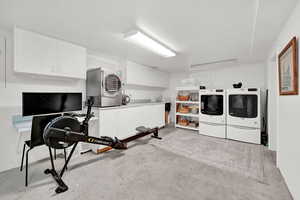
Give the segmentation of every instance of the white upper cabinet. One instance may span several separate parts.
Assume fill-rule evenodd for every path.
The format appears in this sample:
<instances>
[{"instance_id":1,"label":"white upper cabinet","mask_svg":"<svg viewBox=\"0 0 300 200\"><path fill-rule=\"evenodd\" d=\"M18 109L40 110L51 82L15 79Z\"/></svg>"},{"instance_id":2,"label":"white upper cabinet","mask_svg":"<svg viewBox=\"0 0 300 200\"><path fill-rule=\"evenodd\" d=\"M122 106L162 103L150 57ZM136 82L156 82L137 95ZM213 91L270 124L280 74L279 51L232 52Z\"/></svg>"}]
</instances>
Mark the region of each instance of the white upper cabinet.
<instances>
[{"instance_id":1,"label":"white upper cabinet","mask_svg":"<svg viewBox=\"0 0 300 200\"><path fill-rule=\"evenodd\" d=\"M85 79L86 67L86 49L82 47L66 42L55 39L35 33L17 28L15 28L14 33L14 49L15 53L14 58L14 70L17 72L53 76L76 78L81 79Z\"/></svg>"},{"instance_id":2,"label":"white upper cabinet","mask_svg":"<svg viewBox=\"0 0 300 200\"><path fill-rule=\"evenodd\" d=\"M76 45L61 41L60 40L57 44L57 48L58 56L57 61L58 59L58 70L57 68L58 73L61 73L68 76L78 78L84 78L85 80L87 65L87 58L86 49L82 47Z\"/></svg>"},{"instance_id":3,"label":"white upper cabinet","mask_svg":"<svg viewBox=\"0 0 300 200\"><path fill-rule=\"evenodd\" d=\"M41 74L47 74L52 72L52 68L56 65L56 54L52 53L56 51L56 44L55 40L41 35L36 34L32 34L31 32L20 30L22 29L15 29L15 61L14 65L15 67L15 71L20 72L36 73L38 72Z\"/></svg>"},{"instance_id":4,"label":"white upper cabinet","mask_svg":"<svg viewBox=\"0 0 300 200\"><path fill-rule=\"evenodd\" d=\"M167 88L169 84L169 78L167 73L159 71L143 65L138 64L133 62L127 61L126 72L126 80L127 84L132 85L146 86L153 87Z\"/></svg>"}]
</instances>

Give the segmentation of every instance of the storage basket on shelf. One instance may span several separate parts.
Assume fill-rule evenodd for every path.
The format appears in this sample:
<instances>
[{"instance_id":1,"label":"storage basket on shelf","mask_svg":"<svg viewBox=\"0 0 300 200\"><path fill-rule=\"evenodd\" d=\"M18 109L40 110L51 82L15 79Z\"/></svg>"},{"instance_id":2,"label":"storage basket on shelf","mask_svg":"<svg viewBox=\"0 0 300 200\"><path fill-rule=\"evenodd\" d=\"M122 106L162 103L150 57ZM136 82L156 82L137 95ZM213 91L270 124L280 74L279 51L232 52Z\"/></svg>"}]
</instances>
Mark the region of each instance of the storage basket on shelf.
<instances>
[{"instance_id":1,"label":"storage basket on shelf","mask_svg":"<svg viewBox=\"0 0 300 200\"><path fill-rule=\"evenodd\" d=\"M195 121L191 121L190 123L189 121L189 126L192 127L197 128L199 125L199 123Z\"/></svg>"},{"instance_id":2,"label":"storage basket on shelf","mask_svg":"<svg viewBox=\"0 0 300 200\"><path fill-rule=\"evenodd\" d=\"M188 96L186 96L178 95L177 99L180 101L188 101L190 97Z\"/></svg>"},{"instance_id":3,"label":"storage basket on shelf","mask_svg":"<svg viewBox=\"0 0 300 200\"><path fill-rule=\"evenodd\" d=\"M190 112L190 108L187 106L180 106L178 112L183 113L185 114Z\"/></svg>"},{"instance_id":4,"label":"storage basket on shelf","mask_svg":"<svg viewBox=\"0 0 300 200\"><path fill-rule=\"evenodd\" d=\"M193 114L198 114L199 113L199 109L198 105L194 105L190 106L190 112Z\"/></svg>"},{"instance_id":5,"label":"storage basket on shelf","mask_svg":"<svg viewBox=\"0 0 300 200\"><path fill-rule=\"evenodd\" d=\"M190 93L190 95L188 96L190 96L189 100L192 101L199 101L199 93Z\"/></svg>"},{"instance_id":6,"label":"storage basket on shelf","mask_svg":"<svg viewBox=\"0 0 300 200\"><path fill-rule=\"evenodd\" d=\"M189 125L189 121L187 119L181 118L180 120L179 118L178 124L182 126L188 126Z\"/></svg>"}]
</instances>

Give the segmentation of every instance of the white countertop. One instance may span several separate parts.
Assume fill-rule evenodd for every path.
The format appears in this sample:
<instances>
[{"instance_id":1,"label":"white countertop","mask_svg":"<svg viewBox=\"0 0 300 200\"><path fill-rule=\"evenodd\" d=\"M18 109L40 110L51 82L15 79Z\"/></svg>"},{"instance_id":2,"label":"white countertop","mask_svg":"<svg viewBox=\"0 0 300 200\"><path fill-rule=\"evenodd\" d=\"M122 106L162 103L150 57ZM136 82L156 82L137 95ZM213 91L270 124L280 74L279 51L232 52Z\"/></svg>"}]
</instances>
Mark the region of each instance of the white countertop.
<instances>
[{"instance_id":1,"label":"white countertop","mask_svg":"<svg viewBox=\"0 0 300 200\"><path fill-rule=\"evenodd\" d=\"M169 102L150 102L148 103L131 103L127 105L116 106L112 107L104 107L100 108L100 107L97 109L102 110L118 109L120 109L134 107L146 106L153 105L159 105L164 104Z\"/></svg>"},{"instance_id":2,"label":"white countertop","mask_svg":"<svg viewBox=\"0 0 300 200\"><path fill-rule=\"evenodd\" d=\"M31 131L32 121L26 121L24 122L16 123L14 126L17 130L18 133L29 132ZM81 123L84 119L84 117L77 117L77 118ZM98 118L97 117L93 117L89 120L92 121L98 120Z\"/></svg>"},{"instance_id":3,"label":"white countertop","mask_svg":"<svg viewBox=\"0 0 300 200\"><path fill-rule=\"evenodd\" d=\"M132 104L118 106L112 107L97 108L95 109L103 110L120 109L128 108L133 107L147 106L154 105L159 105L164 104L169 102L150 102L148 103L130 103ZM26 132L30 132L31 130L31 120L29 121L20 122L15 124L14 125L14 126L17 130L19 133ZM98 120L98 118L96 117L92 117L90 121ZM83 117L78 117L78 120L81 121L85 118Z\"/></svg>"}]
</instances>

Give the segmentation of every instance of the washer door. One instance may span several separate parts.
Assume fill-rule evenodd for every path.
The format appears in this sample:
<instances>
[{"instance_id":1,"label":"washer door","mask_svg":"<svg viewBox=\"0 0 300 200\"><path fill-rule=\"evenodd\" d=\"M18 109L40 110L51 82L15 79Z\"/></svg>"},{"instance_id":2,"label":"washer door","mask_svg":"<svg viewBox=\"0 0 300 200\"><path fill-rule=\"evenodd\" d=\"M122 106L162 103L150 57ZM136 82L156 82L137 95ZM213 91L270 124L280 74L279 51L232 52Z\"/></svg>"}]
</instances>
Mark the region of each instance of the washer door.
<instances>
[{"instance_id":1,"label":"washer door","mask_svg":"<svg viewBox=\"0 0 300 200\"><path fill-rule=\"evenodd\" d=\"M204 94L200 93L200 97L201 107L199 114L199 121L202 122L208 122L213 123L224 124L226 123L225 118L225 98L224 93L210 93Z\"/></svg>"},{"instance_id":2,"label":"washer door","mask_svg":"<svg viewBox=\"0 0 300 200\"><path fill-rule=\"evenodd\" d=\"M201 95L201 112L202 114L211 115L216 115L214 116L223 115L224 113L223 103L224 101L224 96L222 95L217 95L213 94L209 95L208 94L206 95Z\"/></svg>"},{"instance_id":3,"label":"washer door","mask_svg":"<svg viewBox=\"0 0 300 200\"><path fill-rule=\"evenodd\" d=\"M243 91L239 91L241 90L233 91L233 90L227 93L227 124L231 125L235 125L249 127L254 127L259 128L261 127L260 112L260 97L259 92Z\"/></svg>"},{"instance_id":4,"label":"washer door","mask_svg":"<svg viewBox=\"0 0 300 200\"><path fill-rule=\"evenodd\" d=\"M117 75L113 74L109 74L105 76L104 85L104 96L113 97L119 95L119 94L121 91L121 81L119 77Z\"/></svg>"},{"instance_id":5,"label":"washer door","mask_svg":"<svg viewBox=\"0 0 300 200\"><path fill-rule=\"evenodd\" d=\"M237 94L231 94L233 95L229 95L229 115L234 117L247 118L256 118L258 114L258 96L253 94L245 94L241 95Z\"/></svg>"}]
</instances>

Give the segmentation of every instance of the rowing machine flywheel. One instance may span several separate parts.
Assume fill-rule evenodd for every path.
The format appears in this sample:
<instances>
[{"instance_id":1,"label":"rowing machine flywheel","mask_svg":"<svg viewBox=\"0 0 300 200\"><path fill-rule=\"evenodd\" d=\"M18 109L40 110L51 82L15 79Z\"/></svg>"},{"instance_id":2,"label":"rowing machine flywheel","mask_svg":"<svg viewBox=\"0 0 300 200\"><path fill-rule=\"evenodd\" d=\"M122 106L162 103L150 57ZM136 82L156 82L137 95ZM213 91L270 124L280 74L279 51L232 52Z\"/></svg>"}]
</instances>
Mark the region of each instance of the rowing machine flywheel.
<instances>
[{"instance_id":1,"label":"rowing machine flywheel","mask_svg":"<svg viewBox=\"0 0 300 200\"><path fill-rule=\"evenodd\" d=\"M72 132L80 132L81 130L80 122L75 118L68 116L62 116L54 119L45 127L43 135L44 139L45 142L47 146L57 149L61 149L66 148L74 144L74 142L72 142L62 141L62 139L69 131ZM59 137L56 136L60 135L59 136Z\"/></svg>"}]
</instances>

